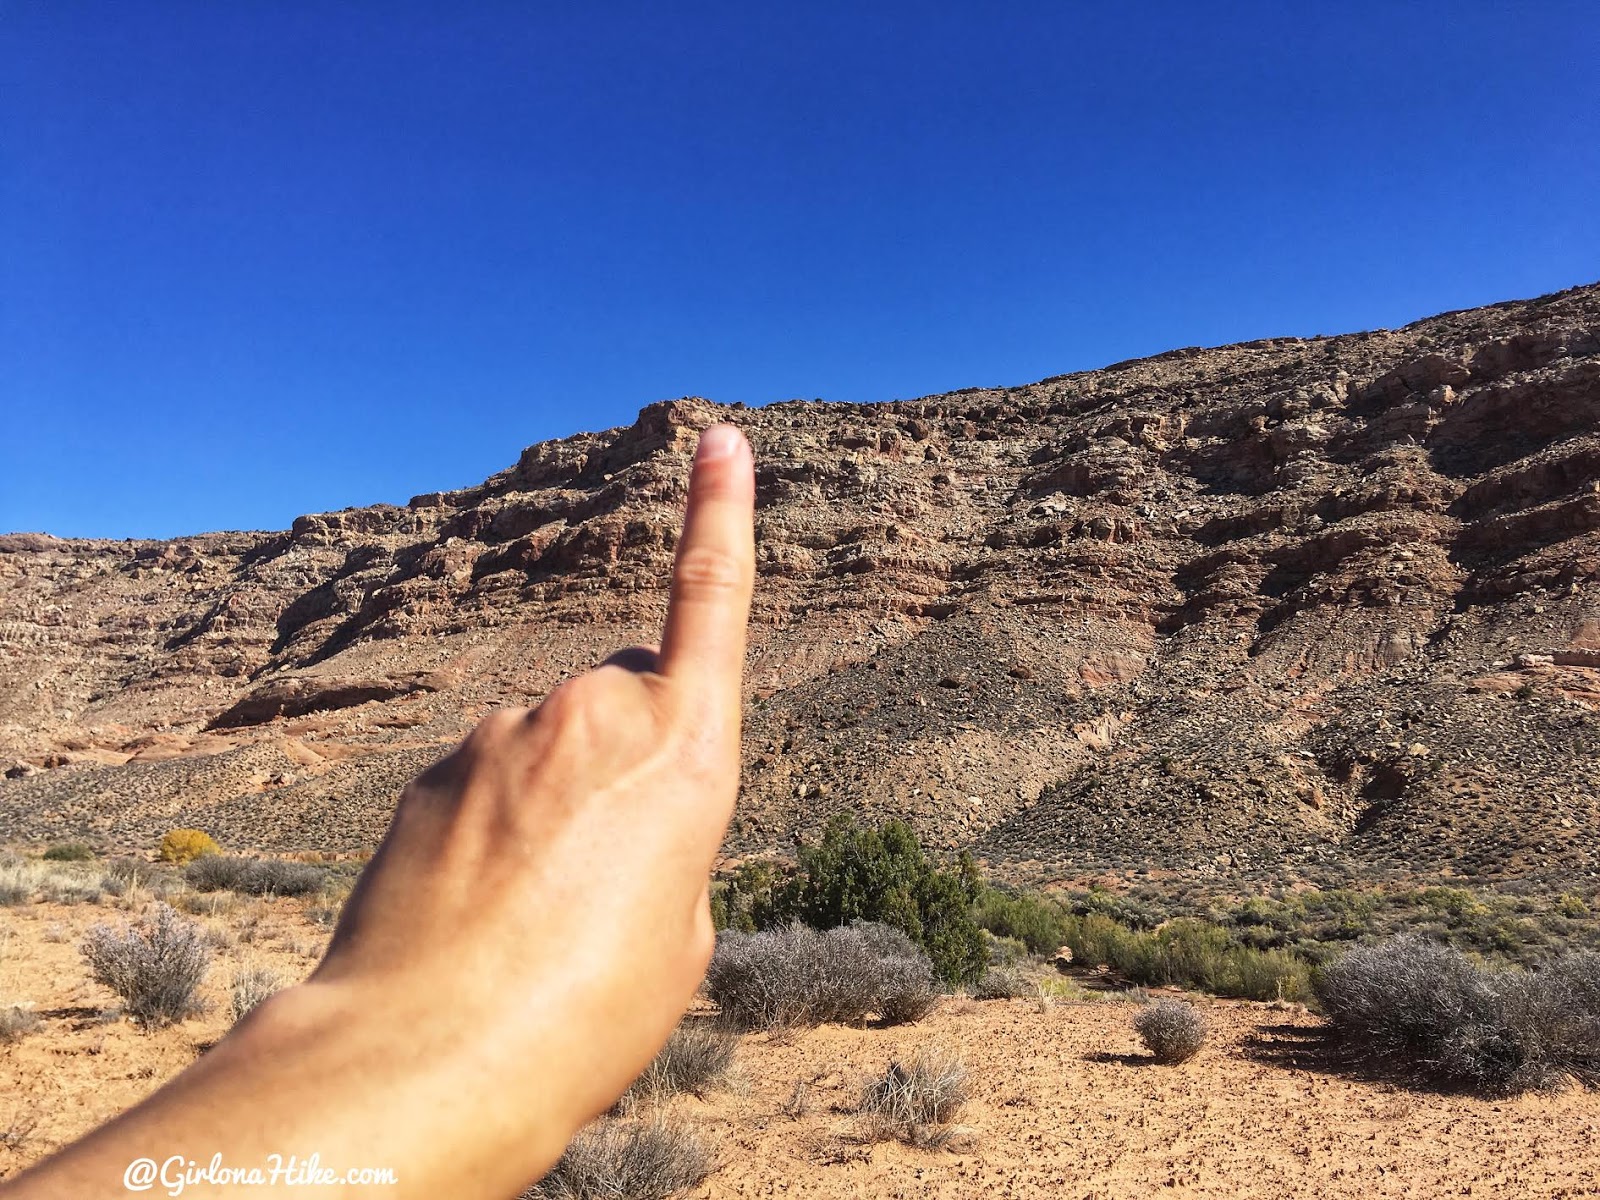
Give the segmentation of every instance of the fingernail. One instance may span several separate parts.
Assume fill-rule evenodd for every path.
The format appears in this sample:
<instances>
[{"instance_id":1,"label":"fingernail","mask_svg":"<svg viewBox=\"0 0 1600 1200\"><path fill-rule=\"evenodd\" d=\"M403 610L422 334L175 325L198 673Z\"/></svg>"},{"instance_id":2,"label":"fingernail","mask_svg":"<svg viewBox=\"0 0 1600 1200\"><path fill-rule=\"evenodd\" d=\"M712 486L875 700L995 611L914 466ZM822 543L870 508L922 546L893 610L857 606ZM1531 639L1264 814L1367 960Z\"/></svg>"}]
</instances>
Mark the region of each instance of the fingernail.
<instances>
[{"instance_id":1,"label":"fingernail","mask_svg":"<svg viewBox=\"0 0 1600 1200\"><path fill-rule=\"evenodd\" d=\"M697 448L696 461L702 463L728 458L738 451L742 436L734 427L727 425L715 425L702 432Z\"/></svg>"}]
</instances>

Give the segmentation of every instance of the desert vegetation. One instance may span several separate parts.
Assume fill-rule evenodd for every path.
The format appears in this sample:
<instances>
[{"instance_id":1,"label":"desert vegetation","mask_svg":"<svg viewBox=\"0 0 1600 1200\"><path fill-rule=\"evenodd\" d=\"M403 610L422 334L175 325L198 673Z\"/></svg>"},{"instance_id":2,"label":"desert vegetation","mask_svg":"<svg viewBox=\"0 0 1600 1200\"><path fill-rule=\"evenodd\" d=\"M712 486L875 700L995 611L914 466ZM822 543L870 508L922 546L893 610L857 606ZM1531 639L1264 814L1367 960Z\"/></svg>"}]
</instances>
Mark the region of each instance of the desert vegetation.
<instances>
[{"instance_id":1,"label":"desert vegetation","mask_svg":"<svg viewBox=\"0 0 1600 1200\"><path fill-rule=\"evenodd\" d=\"M870 1080L863 1090L858 1110L868 1119L868 1129L873 1136L891 1136L915 1146L940 1145L943 1127L953 1121L969 1097L967 1065L960 1055L944 1049L930 1048L917 1052L908 1062L892 1060L883 1074Z\"/></svg>"},{"instance_id":2,"label":"desert vegetation","mask_svg":"<svg viewBox=\"0 0 1600 1200\"><path fill-rule=\"evenodd\" d=\"M981 885L975 863L965 854L953 866L942 866L930 859L907 824L893 819L876 828L860 827L847 813L830 819L818 843L799 846L795 867L782 869L760 859L745 865L718 889L713 914L718 926L751 933L797 922L823 930L863 921L896 928L925 952L939 980L951 985L978 980L988 965L988 952L971 910Z\"/></svg>"},{"instance_id":3,"label":"desert vegetation","mask_svg":"<svg viewBox=\"0 0 1600 1200\"><path fill-rule=\"evenodd\" d=\"M285 986L285 981L276 971L262 967L250 967L237 972L230 987L230 1009L235 1022L241 1019L266 999Z\"/></svg>"},{"instance_id":4,"label":"desert vegetation","mask_svg":"<svg viewBox=\"0 0 1600 1200\"><path fill-rule=\"evenodd\" d=\"M1192 1004L1177 999L1161 998L1150 1002L1139 1010L1133 1021L1134 1030L1156 1061L1165 1064L1182 1063L1193 1057L1204 1044L1207 1034L1206 1022Z\"/></svg>"},{"instance_id":5,"label":"desert vegetation","mask_svg":"<svg viewBox=\"0 0 1600 1200\"><path fill-rule=\"evenodd\" d=\"M1600 954L1578 951L1561 956L1537 970L1486 967L1451 947L1410 935L1355 949L1319 972L1317 991L1321 1008L1347 1056L1358 1065L1421 1083L1437 1083L1492 1094L1554 1089L1574 1080L1592 1087L1600 1084Z\"/></svg>"},{"instance_id":6,"label":"desert vegetation","mask_svg":"<svg viewBox=\"0 0 1600 1200\"><path fill-rule=\"evenodd\" d=\"M749 934L738 930L722 930L705 978L704 991L728 1023L742 1030L805 1027L824 1023L861 1024L874 1014L890 1025L919 1019L932 1006L938 995L929 958L900 931L867 921L822 931L794 922L778 928Z\"/></svg>"},{"instance_id":7,"label":"desert vegetation","mask_svg":"<svg viewBox=\"0 0 1600 1200\"><path fill-rule=\"evenodd\" d=\"M221 847L209 834L199 829L173 829L164 835L158 848L158 856L162 862L185 864L207 855L221 854Z\"/></svg>"},{"instance_id":8,"label":"desert vegetation","mask_svg":"<svg viewBox=\"0 0 1600 1200\"><path fill-rule=\"evenodd\" d=\"M95 979L122 998L129 1016L145 1026L161 1026L185 1019L200 1011L196 995L210 965L211 955L202 927L183 918L171 906L157 902L137 925L96 924L89 930L81 949Z\"/></svg>"},{"instance_id":9,"label":"desert vegetation","mask_svg":"<svg viewBox=\"0 0 1600 1200\"><path fill-rule=\"evenodd\" d=\"M225 890L254 895L306 896L320 892L329 882L329 871L315 865L279 859L259 859L212 854L193 859L184 873L185 881L198 892Z\"/></svg>"},{"instance_id":10,"label":"desert vegetation","mask_svg":"<svg viewBox=\"0 0 1600 1200\"><path fill-rule=\"evenodd\" d=\"M1407 1096L1493 1097L1593 1084L1600 1075L1600 956L1585 950L1594 903L1587 892L1539 899L1445 886L1223 898L1093 888L1028 891L984 880L969 863L939 864L912 844L844 825L831 854L785 867L746 864L737 886L717 888L724 924L700 1001L612 1112L582 1133L557 1169L528 1196L680 1195L728 1167L727 1147L750 1137L745 1122L794 1128L815 1163L872 1163L874 1155L902 1154L930 1164L978 1152L1042 1091L1084 1076L1107 1088L1139 1060L1183 1064L1181 1080L1313 1064L1318 1078L1405 1084ZM177 1023L165 1036L210 1040L312 966L356 866L216 853L179 864L96 851L91 858L12 854L0 861L0 882L38 947L82 948L80 986L92 979L117 995L122 1007L96 1014L94 993L64 1001L19 990L16 970L0 975L0 1044L30 1060L61 1041L69 1019L100 1039L130 1018L129 1037ZM984 964L955 984L939 975L927 946L899 925L857 917L827 929L775 913L896 912L896 870L918 864L954 879ZM1074 1036L1075 1052L1022 1072L1030 1037ZM1273 1001L1273 1012L1254 1017L1229 1000L1190 1005L1174 988ZM19 1147L0 1163L39 1153L33 1112L18 1110ZM991 1038L1016 1039L1013 1066L981 1045ZM786 894L840 899L787 908ZM771 1073L795 1057L811 1065L782 1077Z\"/></svg>"},{"instance_id":11,"label":"desert vegetation","mask_svg":"<svg viewBox=\"0 0 1600 1200\"><path fill-rule=\"evenodd\" d=\"M573 1139L553 1169L523 1194L522 1200L666 1200L700 1184L714 1167L713 1153L704 1138L684 1123L660 1114L644 1118L606 1117L588 1127Z\"/></svg>"},{"instance_id":12,"label":"desert vegetation","mask_svg":"<svg viewBox=\"0 0 1600 1200\"><path fill-rule=\"evenodd\" d=\"M727 1079L738 1045L738 1035L726 1021L690 1016L682 1020L647 1068L630 1087L620 1103L625 1110L641 1099L659 1100L682 1092L699 1097Z\"/></svg>"}]
</instances>

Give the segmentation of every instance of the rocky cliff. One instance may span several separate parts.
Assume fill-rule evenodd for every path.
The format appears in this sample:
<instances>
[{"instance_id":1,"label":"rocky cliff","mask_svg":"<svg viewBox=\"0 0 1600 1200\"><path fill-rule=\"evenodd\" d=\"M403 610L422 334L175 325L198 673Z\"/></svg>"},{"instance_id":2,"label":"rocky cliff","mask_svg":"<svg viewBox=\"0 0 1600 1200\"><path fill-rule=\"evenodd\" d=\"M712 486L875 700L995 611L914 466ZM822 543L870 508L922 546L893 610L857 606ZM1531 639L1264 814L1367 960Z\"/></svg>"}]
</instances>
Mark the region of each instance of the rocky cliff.
<instances>
[{"instance_id":1,"label":"rocky cliff","mask_svg":"<svg viewBox=\"0 0 1600 1200\"><path fill-rule=\"evenodd\" d=\"M377 840L399 786L495 704L526 703L620 645L655 638L695 431L717 418L741 424L757 449L759 578L749 665L745 790L728 853L780 848L839 808L910 818L935 844L971 846L997 869L1039 878L1137 873L1235 878L1409 875L1562 879L1600 867L1600 285L1424 320L1400 330L1184 350L1036 383L874 405L790 402L751 411L692 398L648 406L630 427L538 444L480 487L298 519L287 533L219 533L165 542L66 541L29 533L0 539L0 839L84 837L142 846L173 825L200 825L236 847L354 849Z\"/></svg>"}]
</instances>

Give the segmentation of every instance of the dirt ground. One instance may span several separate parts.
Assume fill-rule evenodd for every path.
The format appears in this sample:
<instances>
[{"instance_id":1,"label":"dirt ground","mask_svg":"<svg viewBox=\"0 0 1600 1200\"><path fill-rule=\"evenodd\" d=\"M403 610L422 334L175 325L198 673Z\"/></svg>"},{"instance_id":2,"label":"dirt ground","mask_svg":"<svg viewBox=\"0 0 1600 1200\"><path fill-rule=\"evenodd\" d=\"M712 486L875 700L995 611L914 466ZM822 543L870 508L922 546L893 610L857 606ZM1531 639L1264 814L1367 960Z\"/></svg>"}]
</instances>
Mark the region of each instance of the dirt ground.
<instances>
[{"instance_id":1,"label":"dirt ground","mask_svg":"<svg viewBox=\"0 0 1600 1200\"><path fill-rule=\"evenodd\" d=\"M705 1200L750 1197L1114 1200L1162 1196L1264 1200L1281 1197L1600 1197L1600 1097L1574 1089L1558 1095L1491 1100L1413 1091L1333 1074L1306 1055L1319 1023L1303 1010L1201 999L1213 1036L1197 1058L1179 1067L1156 1066L1144 1056L1130 1025L1135 1005L1107 997L1043 1005L1031 1000L977 1002L955 997L916 1026L888 1029L821 1028L786 1039L751 1034L743 1039L731 1085L702 1099L679 1097L670 1107L717 1146L719 1168L693 1195ZM43 1018L39 1030L0 1050L0 1177L5 1177L144 1096L223 1034L229 1022L227 987L237 969L264 965L293 980L309 972L327 937L295 901L220 898L198 917L215 930L217 952L206 994L213 1007L206 1016L151 1035L103 1014L114 999L89 979L76 946L90 923L127 916L106 906L35 904L0 909L0 1002L29 1002ZM863 1083L895 1057L929 1045L960 1051L969 1067L972 1093L947 1146L932 1150L865 1140L855 1106Z\"/></svg>"}]
</instances>

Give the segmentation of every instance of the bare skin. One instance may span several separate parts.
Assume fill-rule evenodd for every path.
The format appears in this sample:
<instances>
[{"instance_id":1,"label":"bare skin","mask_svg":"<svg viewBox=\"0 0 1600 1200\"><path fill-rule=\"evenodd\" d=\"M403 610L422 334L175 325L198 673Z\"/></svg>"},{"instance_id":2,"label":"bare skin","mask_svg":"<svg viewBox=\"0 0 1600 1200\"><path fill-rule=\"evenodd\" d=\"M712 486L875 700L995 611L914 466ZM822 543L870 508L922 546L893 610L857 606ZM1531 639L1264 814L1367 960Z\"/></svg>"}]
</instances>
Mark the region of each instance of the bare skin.
<instances>
[{"instance_id":1,"label":"bare skin","mask_svg":"<svg viewBox=\"0 0 1600 1200\"><path fill-rule=\"evenodd\" d=\"M506 1200L550 1167L574 1132L614 1102L660 1047L697 990L714 945L705 884L732 811L738 786L741 675L754 566L752 453L741 434L721 425L703 434L694 467L661 648L635 648L554 690L538 708L502 710L487 717L452 754L406 787L387 835L344 910L327 954L309 980L266 1001L202 1059L145 1101L0 1189L5 1199L125 1197L124 1171L135 1158L260 1165L271 1155L319 1156L324 1168L390 1167L399 1184L302 1187L189 1186L184 1196L353 1195Z\"/></svg>"}]
</instances>

